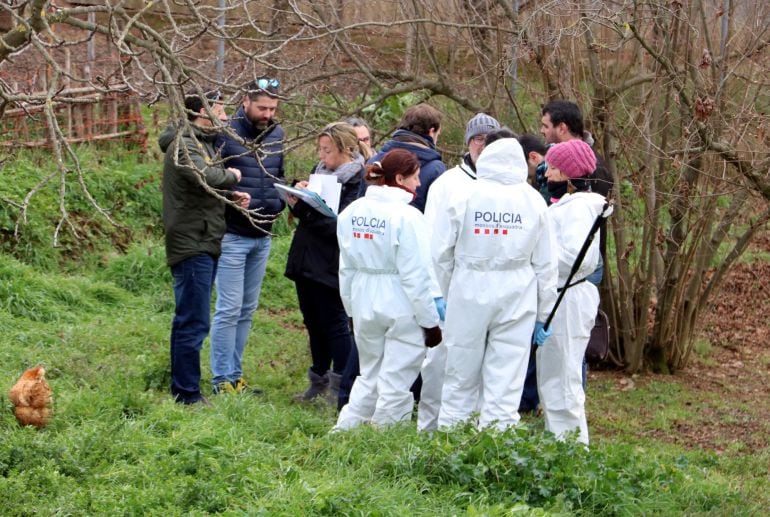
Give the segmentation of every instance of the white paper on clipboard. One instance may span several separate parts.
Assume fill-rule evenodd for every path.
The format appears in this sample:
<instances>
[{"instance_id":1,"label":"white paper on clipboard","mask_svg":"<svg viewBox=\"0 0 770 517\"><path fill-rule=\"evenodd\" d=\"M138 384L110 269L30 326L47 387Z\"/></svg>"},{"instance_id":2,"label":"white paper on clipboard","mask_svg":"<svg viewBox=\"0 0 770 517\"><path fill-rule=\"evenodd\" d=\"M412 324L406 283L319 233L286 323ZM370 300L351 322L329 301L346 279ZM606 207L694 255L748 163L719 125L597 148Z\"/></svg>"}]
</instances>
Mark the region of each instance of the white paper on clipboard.
<instances>
[{"instance_id":1,"label":"white paper on clipboard","mask_svg":"<svg viewBox=\"0 0 770 517\"><path fill-rule=\"evenodd\" d=\"M325 202L321 196L315 192L305 189L289 187L279 183L275 183L274 185L276 189L281 195L285 202L289 202L289 195L299 198L324 216L335 218L336 214L332 210Z\"/></svg>"},{"instance_id":2,"label":"white paper on clipboard","mask_svg":"<svg viewBox=\"0 0 770 517\"><path fill-rule=\"evenodd\" d=\"M338 181L336 176L324 174L311 174L309 177L308 190L315 192L319 195L332 210L337 215L341 196L341 190L342 186Z\"/></svg>"}]
</instances>

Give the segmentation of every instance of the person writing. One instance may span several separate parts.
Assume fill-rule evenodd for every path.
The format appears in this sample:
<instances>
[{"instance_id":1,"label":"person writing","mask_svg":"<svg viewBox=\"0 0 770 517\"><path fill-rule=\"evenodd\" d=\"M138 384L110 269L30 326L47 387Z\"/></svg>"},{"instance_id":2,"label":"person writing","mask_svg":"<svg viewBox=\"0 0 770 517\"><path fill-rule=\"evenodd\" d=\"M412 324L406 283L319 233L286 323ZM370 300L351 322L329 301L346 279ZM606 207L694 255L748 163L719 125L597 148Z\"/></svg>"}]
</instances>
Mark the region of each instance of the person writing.
<instances>
[{"instance_id":1,"label":"person writing","mask_svg":"<svg viewBox=\"0 0 770 517\"><path fill-rule=\"evenodd\" d=\"M336 405L342 371L345 367L352 346L352 338L348 323L348 317L340 299L338 274L339 266L339 248L336 236L337 219L322 214L303 201L291 195L289 201L292 213L299 221L290 248L284 276L294 280L299 304L308 333L312 364L308 370L309 386L305 392L295 397L296 402L308 402L325 395L329 405ZM352 125L342 122L335 122L324 127L318 137L318 154L320 161L314 170L315 174L335 176L341 187L339 210L343 210L358 197L364 174L363 148ZM301 188L307 188L308 184L304 181L297 184Z\"/></svg>"}]
</instances>

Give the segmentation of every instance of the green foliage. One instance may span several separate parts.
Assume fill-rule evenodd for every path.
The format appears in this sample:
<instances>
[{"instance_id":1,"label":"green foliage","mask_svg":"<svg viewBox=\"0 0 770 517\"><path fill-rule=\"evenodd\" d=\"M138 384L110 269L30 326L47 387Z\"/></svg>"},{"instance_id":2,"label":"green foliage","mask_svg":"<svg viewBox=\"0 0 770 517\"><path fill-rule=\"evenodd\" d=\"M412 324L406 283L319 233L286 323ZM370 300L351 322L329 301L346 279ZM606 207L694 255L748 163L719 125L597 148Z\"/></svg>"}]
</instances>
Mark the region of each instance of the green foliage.
<instances>
[{"instance_id":1,"label":"green foliage","mask_svg":"<svg viewBox=\"0 0 770 517\"><path fill-rule=\"evenodd\" d=\"M127 157L89 157L86 148L83 162L99 162L110 172L94 182L94 192L127 217L130 235L95 230L79 250L49 252L51 219L31 217L26 229L43 239L23 241L30 247L11 256L9 241L0 256L0 422L0 492L3 496L3 515L94 514L423 515L599 515L759 514L770 502L765 489L768 449L747 451L735 444L720 456L710 451L692 451L654 439L655 433L675 434L679 421L697 424L710 417L705 404L722 408L732 402L704 401L672 381L641 383L637 390L621 392L608 383L593 383L588 401L592 429L601 429L589 450L574 441L559 442L543 431L540 419L526 419L520 427L502 433L463 427L450 433L418 434L411 424L378 429L366 426L351 432L329 434L337 413L329 407L293 405L290 397L303 389L309 359L307 341L292 282L283 275L293 227L284 214L276 223L270 261L244 359L245 377L266 391L265 396L212 396L213 408L174 405L167 392L169 382L168 337L174 306L170 279L160 236L150 227L158 221L160 195L155 181L129 188L152 169ZM17 426L5 393L24 369L42 363L54 393L54 417L47 428L39 431ZM203 391L209 395L208 343L201 353ZM16 186L6 181L0 188L6 197ZM53 194L42 192L38 202L55 200ZM725 418L741 418L740 414L724 412ZM60 272L55 264L72 264Z\"/></svg>"},{"instance_id":2,"label":"green foliage","mask_svg":"<svg viewBox=\"0 0 770 517\"><path fill-rule=\"evenodd\" d=\"M739 259L741 263L749 264L753 264L756 262L770 262L770 251L759 251L748 251L743 254Z\"/></svg>"},{"instance_id":3,"label":"green foliage","mask_svg":"<svg viewBox=\"0 0 770 517\"><path fill-rule=\"evenodd\" d=\"M695 342L693 348L697 355L702 359L706 359L712 353L713 349L712 345L707 339L703 338L698 338Z\"/></svg>"},{"instance_id":4,"label":"green foliage","mask_svg":"<svg viewBox=\"0 0 770 517\"><path fill-rule=\"evenodd\" d=\"M13 316L25 318L34 321L46 322L55 321L74 321L78 311L87 311L102 303L114 303L120 300L123 293L110 284L94 283L83 278L73 278L63 283L59 277L39 273L6 255L0 254L0 298L3 310Z\"/></svg>"},{"instance_id":5,"label":"green foliage","mask_svg":"<svg viewBox=\"0 0 770 517\"><path fill-rule=\"evenodd\" d=\"M84 184L99 206L123 227L113 225L96 211L73 173L69 173L64 200L64 206L69 215L69 223L62 226L58 247L53 247L54 233L61 216L59 207L60 183L58 177L39 189L31 198L26 220L22 222L18 236L14 234L16 223L21 215L20 208L27 194L46 175L54 172L48 151L20 151L13 159L3 164L0 170L3 179L0 186L0 238L0 250L38 268L49 271L79 263L98 262L100 254L116 248L122 249L137 235L157 232L161 202L159 183L160 166L156 161L145 160L141 154L128 152L120 146L101 146L97 148L83 145L77 148Z\"/></svg>"},{"instance_id":6,"label":"green foliage","mask_svg":"<svg viewBox=\"0 0 770 517\"><path fill-rule=\"evenodd\" d=\"M645 456L649 452L624 446L590 450L572 439L562 442L549 433L536 432L527 426L501 432L490 430L478 432L469 425L452 433L439 433L426 449L400 456L390 466L401 475L424 476L431 484L451 486L456 492L455 500L469 503L481 497L488 503L505 506L520 505L595 515L606 515L648 513L664 513L672 508L689 505L689 494L680 494L678 488L693 481L681 466L650 461ZM737 502L737 494L728 491L722 495ZM707 503L714 506L716 499Z\"/></svg>"},{"instance_id":7,"label":"green foliage","mask_svg":"<svg viewBox=\"0 0 770 517\"><path fill-rule=\"evenodd\" d=\"M383 130L390 129L396 126L406 109L423 101L425 98L424 94L417 92L408 92L388 97L379 104L368 103L362 111L363 115L373 128L378 128ZM376 92L372 97L377 97Z\"/></svg>"},{"instance_id":8,"label":"green foliage","mask_svg":"<svg viewBox=\"0 0 770 517\"><path fill-rule=\"evenodd\" d=\"M124 289L136 294L153 292L169 285L171 277L166 262L165 249L161 242L146 241L132 243L124 254L115 254L107 259L107 264L96 273L97 277L104 280L113 282Z\"/></svg>"}]
</instances>

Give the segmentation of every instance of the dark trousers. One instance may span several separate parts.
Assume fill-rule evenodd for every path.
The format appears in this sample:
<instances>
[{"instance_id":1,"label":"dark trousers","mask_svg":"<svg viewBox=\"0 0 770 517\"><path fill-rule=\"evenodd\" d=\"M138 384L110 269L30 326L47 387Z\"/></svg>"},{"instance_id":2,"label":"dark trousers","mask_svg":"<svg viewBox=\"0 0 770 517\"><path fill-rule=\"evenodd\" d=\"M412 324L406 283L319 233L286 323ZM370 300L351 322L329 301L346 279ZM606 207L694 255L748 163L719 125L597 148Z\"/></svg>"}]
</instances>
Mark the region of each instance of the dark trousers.
<instances>
[{"instance_id":1,"label":"dark trousers","mask_svg":"<svg viewBox=\"0 0 770 517\"><path fill-rule=\"evenodd\" d=\"M535 411L539 404L539 396L537 387L536 368L536 351L534 347L530 355L522 396L519 407L519 412ZM587 362L584 356L582 366L582 382L584 391L587 386Z\"/></svg>"},{"instance_id":2,"label":"dark trousers","mask_svg":"<svg viewBox=\"0 0 770 517\"><path fill-rule=\"evenodd\" d=\"M320 375L324 375L331 367L335 373L342 374L348 359L353 342L348 322L348 318L341 301L339 290L308 279L299 279L295 281L299 305L308 332L312 362L311 370Z\"/></svg>"},{"instance_id":3,"label":"dark trousers","mask_svg":"<svg viewBox=\"0 0 770 517\"><path fill-rule=\"evenodd\" d=\"M519 412L525 412L534 411L538 408L539 400L536 372L536 348L533 346L529 358L523 391L519 407Z\"/></svg>"},{"instance_id":4,"label":"dark trousers","mask_svg":"<svg viewBox=\"0 0 770 517\"><path fill-rule=\"evenodd\" d=\"M338 410L340 410L348 403L353 384L355 380L360 374L359 358L357 348L354 343L350 350L350 352L347 363L342 375L338 397Z\"/></svg>"},{"instance_id":5,"label":"dark trousers","mask_svg":"<svg viewBox=\"0 0 770 517\"><path fill-rule=\"evenodd\" d=\"M179 403L194 403L201 399L200 386L201 371L200 366L200 351L210 328L210 304L212 288L217 268L217 260L206 254L200 254L186 259L172 266L171 271L174 281L173 286L175 301L175 315L172 322L170 341L171 375L171 392Z\"/></svg>"}]
</instances>

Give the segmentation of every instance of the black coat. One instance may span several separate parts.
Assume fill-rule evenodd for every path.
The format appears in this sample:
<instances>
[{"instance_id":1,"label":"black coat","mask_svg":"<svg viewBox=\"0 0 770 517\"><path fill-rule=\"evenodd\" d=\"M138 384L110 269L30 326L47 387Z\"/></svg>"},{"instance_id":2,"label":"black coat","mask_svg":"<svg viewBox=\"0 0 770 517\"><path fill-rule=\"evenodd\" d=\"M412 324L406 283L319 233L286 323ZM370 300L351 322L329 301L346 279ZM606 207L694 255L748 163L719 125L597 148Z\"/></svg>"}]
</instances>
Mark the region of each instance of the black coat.
<instances>
[{"instance_id":1,"label":"black coat","mask_svg":"<svg viewBox=\"0 0 770 517\"><path fill-rule=\"evenodd\" d=\"M339 248L336 233L338 219L322 215L300 199L291 210L299 222L294 234L287 260L285 276L293 280L301 278L313 280L332 288L339 289ZM350 203L359 197L359 190L364 177L364 169L362 165L360 172L352 177L348 182L342 185L339 209L338 213L343 211Z\"/></svg>"},{"instance_id":2,"label":"black coat","mask_svg":"<svg viewBox=\"0 0 770 517\"><path fill-rule=\"evenodd\" d=\"M285 206L280 195L274 186L274 182L282 180L284 176L283 163L283 146L284 132L280 125L274 124L264 129L258 128L247 119L242 106L230 120L230 126L240 137L249 142L258 142L259 146L256 152L251 152L245 147L225 134L219 134L215 144L224 160L224 166L237 168L241 171L242 177L241 181L231 189L249 193L251 197L249 209L260 209L260 215L270 219L279 214ZM265 233L254 227L242 213L228 206L226 210L227 232L249 237L265 237ZM272 222L259 224L260 229L271 231Z\"/></svg>"}]
</instances>

